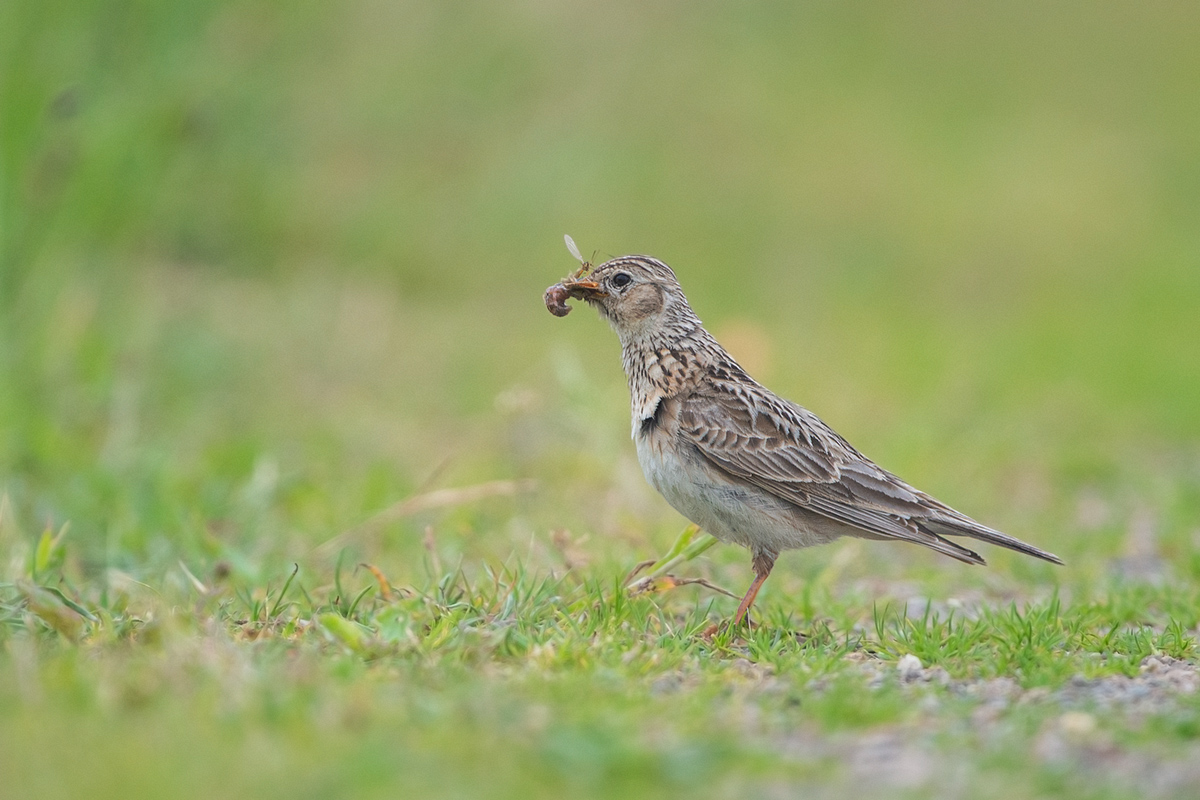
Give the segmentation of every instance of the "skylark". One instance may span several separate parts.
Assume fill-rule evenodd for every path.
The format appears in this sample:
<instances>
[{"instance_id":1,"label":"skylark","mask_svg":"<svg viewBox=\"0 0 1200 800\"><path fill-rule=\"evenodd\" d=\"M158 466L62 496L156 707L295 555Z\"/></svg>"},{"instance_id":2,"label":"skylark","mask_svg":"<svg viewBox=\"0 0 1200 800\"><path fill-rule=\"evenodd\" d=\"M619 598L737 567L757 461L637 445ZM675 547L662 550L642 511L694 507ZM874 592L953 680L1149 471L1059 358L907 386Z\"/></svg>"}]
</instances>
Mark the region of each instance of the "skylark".
<instances>
[{"instance_id":1,"label":"skylark","mask_svg":"<svg viewBox=\"0 0 1200 800\"><path fill-rule=\"evenodd\" d=\"M947 537L974 538L1059 564L1059 557L983 525L908 484L865 457L813 413L772 393L749 376L707 331L691 307L673 271L664 263L648 256L632 255L611 260L590 270L589 264L545 292L546 307L560 317L568 314L567 298L581 299L597 309L618 334L632 401L632 435L645 478L678 512L721 541L738 544L750 549L755 578L739 605L732 624L740 625L781 551L827 543L842 536L917 543L969 564L985 564L984 558Z\"/></svg>"}]
</instances>

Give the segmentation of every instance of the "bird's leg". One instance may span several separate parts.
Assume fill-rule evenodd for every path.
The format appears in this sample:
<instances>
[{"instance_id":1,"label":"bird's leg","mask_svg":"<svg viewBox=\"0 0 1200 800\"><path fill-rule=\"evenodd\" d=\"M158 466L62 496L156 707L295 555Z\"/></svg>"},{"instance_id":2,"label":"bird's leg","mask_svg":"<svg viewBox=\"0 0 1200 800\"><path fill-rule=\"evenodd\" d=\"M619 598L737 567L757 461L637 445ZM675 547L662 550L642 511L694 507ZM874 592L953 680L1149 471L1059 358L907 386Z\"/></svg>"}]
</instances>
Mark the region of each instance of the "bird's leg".
<instances>
[{"instance_id":1,"label":"bird's leg","mask_svg":"<svg viewBox=\"0 0 1200 800\"><path fill-rule=\"evenodd\" d=\"M732 627L736 628L743 621L763 584L769 575L774 564L776 555L765 551L757 551L754 555L752 564L756 577L741 601L732 622Z\"/></svg>"}]
</instances>

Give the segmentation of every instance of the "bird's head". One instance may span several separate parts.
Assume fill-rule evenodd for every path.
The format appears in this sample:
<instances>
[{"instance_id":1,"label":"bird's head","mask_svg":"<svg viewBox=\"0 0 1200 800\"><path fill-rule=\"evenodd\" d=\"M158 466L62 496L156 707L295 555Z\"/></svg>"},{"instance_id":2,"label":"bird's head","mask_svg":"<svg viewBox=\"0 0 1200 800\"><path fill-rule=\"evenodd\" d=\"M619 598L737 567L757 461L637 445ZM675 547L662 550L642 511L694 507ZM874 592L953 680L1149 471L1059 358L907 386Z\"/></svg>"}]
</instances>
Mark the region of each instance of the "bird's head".
<instances>
[{"instance_id":1,"label":"bird's head","mask_svg":"<svg viewBox=\"0 0 1200 800\"><path fill-rule=\"evenodd\" d=\"M690 329L699 323L691 309L674 273L666 264L648 256L630 255L606 261L581 277L564 280L561 285L569 296L584 300L597 309L623 340L656 333L669 333L672 328Z\"/></svg>"}]
</instances>

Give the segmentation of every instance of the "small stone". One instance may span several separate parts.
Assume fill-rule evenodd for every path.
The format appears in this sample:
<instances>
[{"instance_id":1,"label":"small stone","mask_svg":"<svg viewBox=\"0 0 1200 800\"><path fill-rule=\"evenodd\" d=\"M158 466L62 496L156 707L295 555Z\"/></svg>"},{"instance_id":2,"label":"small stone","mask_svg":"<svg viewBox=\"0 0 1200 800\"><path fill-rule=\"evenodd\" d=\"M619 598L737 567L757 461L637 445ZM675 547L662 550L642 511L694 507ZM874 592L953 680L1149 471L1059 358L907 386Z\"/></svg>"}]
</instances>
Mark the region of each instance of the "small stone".
<instances>
[{"instance_id":1,"label":"small stone","mask_svg":"<svg viewBox=\"0 0 1200 800\"><path fill-rule=\"evenodd\" d=\"M908 681L914 680L920 676L923 670L923 666L919 658L911 654L905 654L898 662L896 668L901 680Z\"/></svg>"},{"instance_id":2,"label":"small stone","mask_svg":"<svg viewBox=\"0 0 1200 800\"><path fill-rule=\"evenodd\" d=\"M1059 729L1065 734L1072 737L1081 738L1088 736L1095 731L1097 725L1095 717L1085 712L1071 711L1061 715L1058 721Z\"/></svg>"}]
</instances>

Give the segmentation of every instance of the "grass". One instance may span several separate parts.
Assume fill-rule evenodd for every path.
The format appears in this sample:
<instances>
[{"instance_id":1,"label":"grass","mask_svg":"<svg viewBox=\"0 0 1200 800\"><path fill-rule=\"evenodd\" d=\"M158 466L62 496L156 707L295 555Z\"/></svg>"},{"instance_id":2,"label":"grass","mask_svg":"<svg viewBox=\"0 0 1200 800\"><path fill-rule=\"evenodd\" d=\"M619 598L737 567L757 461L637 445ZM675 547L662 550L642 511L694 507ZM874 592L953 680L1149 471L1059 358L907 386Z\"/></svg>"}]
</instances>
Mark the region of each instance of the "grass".
<instances>
[{"instance_id":1,"label":"grass","mask_svg":"<svg viewBox=\"0 0 1200 800\"><path fill-rule=\"evenodd\" d=\"M384 575L338 566L332 575L310 575L296 567L257 587L224 575L211 586L180 568L158 588L112 578L100 596L65 579L66 540L46 537L34 555L34 574L6 586L3 610L7 647L0 703L5 715L4 772L28 797L129 790L145 794L379 794L399 792L549 796L564 793L658 796L680 791L715 794L816 781L834 791L845 778L837 764L854 753L849 741L881 726L937 741L977 706L960 688L1011 676L1024 688L1057 687L1072 678L1135 675L1148 655L1193 659L1200 596L1144 587L1064 608L1058 598L1026 605L986 606L976 614L911 613L819 592L798 604L772 604L754 631L700 636L717 611L706 597L630 597L614 582L568 574L553 576L518 565L485 569L473 580L461 570L431 575L417 586L393 588ZM1060 702L1033 695L1005 712L1006 722L939 746L947 758L966 750L971 781L989 779L1001 761L1029 746L1025 739L1063 714ZM1185 696L1141 726L1165 728L1150 741L1192 741L1200 727L1200 705ZM907 653L946 670L954 684L908 685L891 665ZM1036 794L1057 783L1055 763L1023 773L1019 785ZM1125 714L1100 708L1101 731L1125 735ZM1103 792L1084 780L1066 782L1089 796ZM939 776L916 788L951 789ZM793 752L797 741L816 747L812 752ZM810 617L791 605L820 609Z\"/></svg>"},{"instance_id":2,"label":"grass","mask_svg":"<svg viewBox=\"0 0 1200 800\"><path fill-rule=\"evenodd\" d=\"M843 795L1120 797L1194 792L1199 695L1154 676L1167 658L1195 665L1200 611L1200 350L1193 346L1199 299L1194 10L997 4L650 8L341 3L303 6L253 2L0 4L0 776L13 796L619 796ZM590 253L650 252L673 264L703 319L757 378L817 412L881 464L976 517L1063 556L1063 569L991 549L985 570L951 563L916 549L853 541L783 556L760 596L754 630L701 635L737 602L696 584L631 596L620 585L633 565L671 551L684 522L645 485L629 445L626 389L612 332L585 311L555 320L541 308L541 291L573 267L562 234ZM745 552L700 541L668 572L742 593L751 577Z\"/></svg>"}]
</instances>

